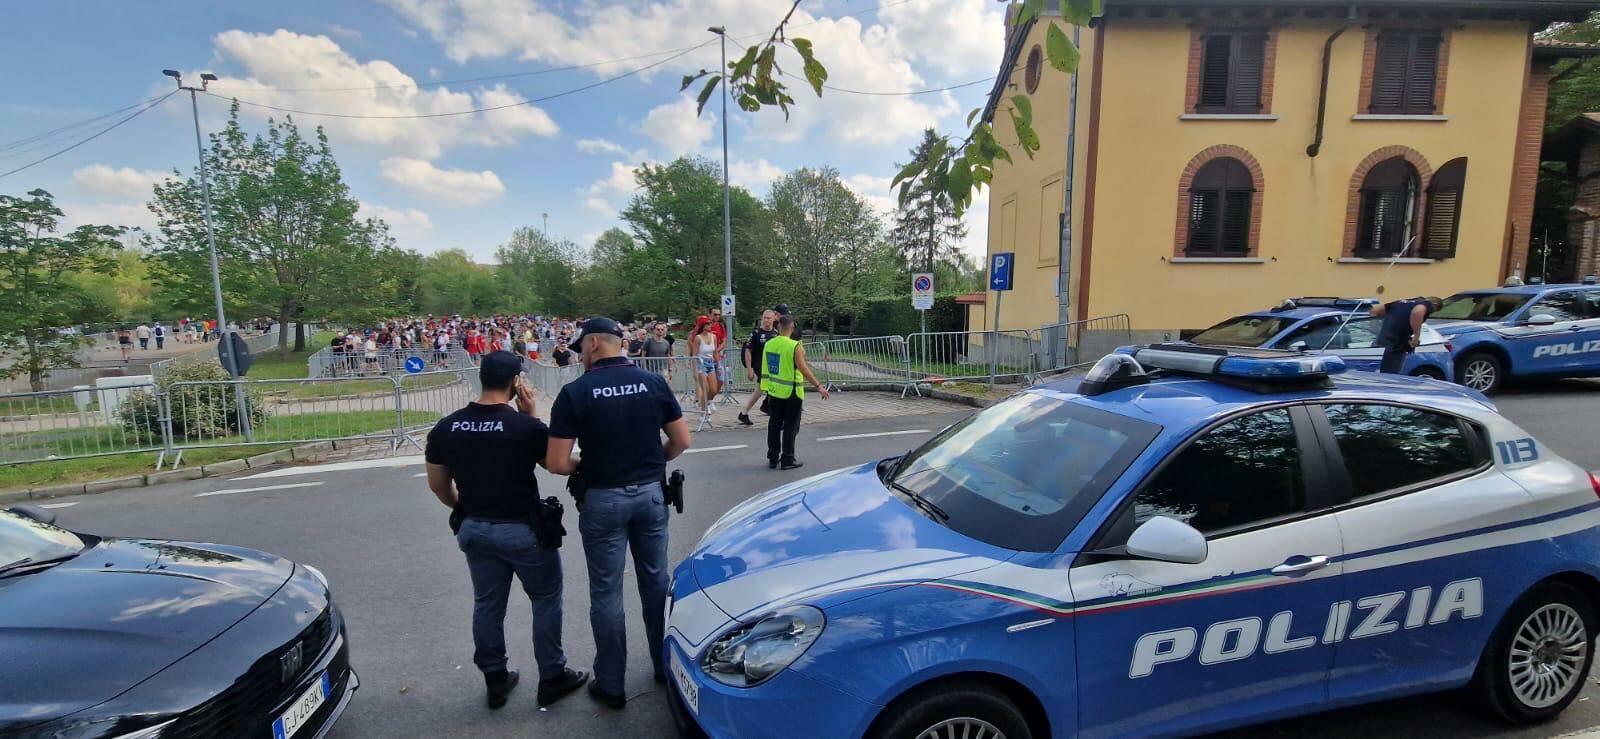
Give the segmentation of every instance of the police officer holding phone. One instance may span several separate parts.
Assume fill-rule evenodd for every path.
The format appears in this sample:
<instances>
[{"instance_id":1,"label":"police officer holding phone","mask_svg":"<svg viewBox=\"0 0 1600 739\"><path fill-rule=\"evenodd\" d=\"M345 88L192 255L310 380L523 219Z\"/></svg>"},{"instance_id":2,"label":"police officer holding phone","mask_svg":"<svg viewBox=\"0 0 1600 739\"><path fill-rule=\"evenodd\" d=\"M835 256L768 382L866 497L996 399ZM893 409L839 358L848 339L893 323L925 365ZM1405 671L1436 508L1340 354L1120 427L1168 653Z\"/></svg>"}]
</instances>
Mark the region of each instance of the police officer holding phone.
<instances>
[{"instance_id":1,"label":"police officer holding phone","mask_svg":"<svg viewBox=\"0 0 1600 739\"><path fill-rule=\"evenodd\" d=\"M579 500L579 527L587 561L590 586L590 619L596 647L591 697L614 710L625 707L626 635L622 589L626 553L632 552L655 681L666 682L660 647L664 638L664 609L668 590L666 464L690 446L690 431L675 397L663 376L640 368L623 355L623 331L614 320L601 317L585 320L574 342L586 373L563 387L554 402L546 467L553 473L575 475L572 486ZM581 460L572 455L575 443L582 448Z\"/></svg>"},{"instance_id":2,"label":"police officer holding phone","mask_svg":"<svg viewBox=\"0 0 1600 739\"><path fill-rule=\"evenodd\" d=\"M468 565L474 592L473 622L474 662L484 675L489 709L502 708L520 675L507 667L504 621L513 573L532 602L534 647L539 671L538 705L547 706L584 685L587 673L567 668L561 641L562 613L562 574L557 542L541 541L535 530L541 508L534 466L546 457L549 429L537 418L533 394L521 381L521 358L499 350L483 356L479 369L482 390L478 400L440 420L428 435L425 455L428 486L443 504L452 509L451 524Z\"/></svg>"}]
</instances>

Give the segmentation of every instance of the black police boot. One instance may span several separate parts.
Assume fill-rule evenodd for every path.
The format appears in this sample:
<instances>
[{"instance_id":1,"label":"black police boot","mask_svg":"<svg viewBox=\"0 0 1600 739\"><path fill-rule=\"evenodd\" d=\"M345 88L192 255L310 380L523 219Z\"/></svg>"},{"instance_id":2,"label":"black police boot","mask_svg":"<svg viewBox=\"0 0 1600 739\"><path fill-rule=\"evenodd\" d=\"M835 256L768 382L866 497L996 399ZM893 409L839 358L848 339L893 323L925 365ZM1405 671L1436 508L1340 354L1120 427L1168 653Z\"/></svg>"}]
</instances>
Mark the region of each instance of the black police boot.
<instances>
[{"instance_id":1,"label":"black police boot","mask_svg":"<svg viewBox=\"0 0 1600 739\"><path fill-rule=\"evenodd\" d=\"M748 414L742 412L737 415L739 423L745 426L752 426L754 425Z\"/></svg>"},{"instance_id":2,"label":"black police boot","mask_svg":"<svg viewBox=\"0 0 1600 739\"><path fill-rule=\"evenodd\" d=\"M588 692L591 697L605 706L614 710L620 710L624 708L627 701L626 696L618 694L611 694L606 692L600 688L598 682L588 684Z\"/></svg>"},{"instance_id":3,"label":"black police boot","mask_svg":"<svg viewBox=\"0 0 1600 739\"><path fill-rule=\"evenodd\" d=\"M519 673L515 671L502 671L496 672L484 673L487 690L487 706L491 709L499 709L505 705L510 694L519 681Z\"/></svg>"},{"instance_id":4,"label":"black police boot","mask_svg":"<svg viewBox=\"0 0 1600 739\"><path fill-rule=\"evenodd\" d=\"M779 461L776 459L768 459L768 465L769 469L777 469L779 465Z\"/></svg>"},{"instance_id":5,"label":"black police boot","mask_svg":"<svg viewBox=\"0 0 1600 739\"><path fill-rule=\"evenodd\" d=\"M569 668L564 668L563 673L558 677L547 680L541 680L538 687L537 702L541 708L550 705L581 687L589 678L586 672Z\"/></svg>"},{"instance_id":6,"label":"black police boot","mask_svg":"<svg viewBox=\"0 0 1600 739\"><path fill-rule=\"evenodd\" d=\"M790 470L799 468L803 466L803 462L796 460L790 460L781 463L780 468L782 470Z\"/></svg>"}]
</instances>

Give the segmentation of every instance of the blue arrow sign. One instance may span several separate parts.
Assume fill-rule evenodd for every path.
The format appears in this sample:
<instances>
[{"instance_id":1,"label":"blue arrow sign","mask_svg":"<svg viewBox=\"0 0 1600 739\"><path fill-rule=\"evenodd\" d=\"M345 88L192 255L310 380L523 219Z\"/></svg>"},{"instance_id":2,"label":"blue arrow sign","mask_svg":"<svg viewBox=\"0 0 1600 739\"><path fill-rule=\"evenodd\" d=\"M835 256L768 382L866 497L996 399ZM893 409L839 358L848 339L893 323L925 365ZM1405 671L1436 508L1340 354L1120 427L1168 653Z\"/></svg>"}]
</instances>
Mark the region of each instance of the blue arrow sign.
<instances>
[{"instance_id":1,"label":"blue arrow sign","mask_svg":"<svg viewBox=\"0 0 1600 739\"><path fill-rule=\"evenodd\" d=\"M424 360L419 357L413 356L405 359L404 367L407 372L413 374L421 373L425 368Z\"/></svg>"},{"instance_id":2,"label":"blue arrow sign","mask_svg":"<svg viewBox=\"0 0 1600 739\"><path fill-rule=\"evenodd\" d=\"M990 261L990 269L989 290L994 291L1008 291L1012 289L1012 268L1014 261L1014 252L992 254Z\"/></svg>"}]
</instances>

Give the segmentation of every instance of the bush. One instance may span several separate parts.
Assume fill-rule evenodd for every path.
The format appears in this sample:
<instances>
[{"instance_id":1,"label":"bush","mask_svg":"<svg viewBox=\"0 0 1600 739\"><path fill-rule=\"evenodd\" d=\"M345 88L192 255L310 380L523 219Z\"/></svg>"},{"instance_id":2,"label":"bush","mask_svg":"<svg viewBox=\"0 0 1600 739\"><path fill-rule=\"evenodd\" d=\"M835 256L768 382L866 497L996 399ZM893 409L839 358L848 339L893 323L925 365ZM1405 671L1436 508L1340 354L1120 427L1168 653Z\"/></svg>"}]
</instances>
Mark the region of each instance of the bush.
<instances>
[{"instance_id":1,"label":"bush","mask_svg":"<svg viewBox=\"0 0 1600 739\"><path fill-rule=\"evenodd\" d=\"M168 396L174 441L211 439L239 434L238 393L226 382L229 378L220 365L207 362L199 364L174 368L166 372L157 383L158 391ZM119 420L129 433L143 438L156 439L161 438L160 407L157 396L146 390L130 392L118 409ZM246 386L244 398L251 425L259 426L267 417L262 392Z\"/></svg>"},{"instance_id":2,"label":"bush","mask_svg":"<svg viewBox=\"0 0 1600 739\"><path fill-rule=\"evenodd\" d=\"M909 296L894 296L868 299L859 314L853 318L856 336L879 336L896 335L903 336L921 331L921 324L916 310L912 308ZM927 314L927 331L934 332L963 330L964 308L956 303L954 294L936 295L933 307Z\"/></svg>"}]
</instances>

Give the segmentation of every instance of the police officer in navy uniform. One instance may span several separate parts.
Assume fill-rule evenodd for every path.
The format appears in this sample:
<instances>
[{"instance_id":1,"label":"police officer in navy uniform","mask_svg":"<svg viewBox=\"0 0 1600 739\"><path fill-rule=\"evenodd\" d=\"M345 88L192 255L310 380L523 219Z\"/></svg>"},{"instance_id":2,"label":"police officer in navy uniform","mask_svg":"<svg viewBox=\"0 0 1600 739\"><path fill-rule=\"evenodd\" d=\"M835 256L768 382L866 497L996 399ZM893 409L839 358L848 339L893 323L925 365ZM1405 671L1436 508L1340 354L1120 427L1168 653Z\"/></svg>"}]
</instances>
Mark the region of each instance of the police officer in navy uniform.
<instances>
[{"instance_id":1,"label":"police officer in navy uniform","mask_svg":"<svg viewBox=\"0 0 1600 739\"><path fill-rule=\"evenodd\" d=\"M668 583L667 536L668 513L663 487L667 464L690 446L690 430L665 378L638 367L622 353L623 332L614 320L597 316L584 322L574 342L586 372L562 388L553 404L547 468L556 474L578 474L583 497L579 504L579 529L587 559L590 587L590 617L596 648L591 696L613 710L625 706L626 632L622 589L626 553L632 553L654 675L658 684L665 681L661 650ZM575 441L582 448L581 460L572 456Z\"/></svg>"},{"instance_id":2,"label":"police officer in navy uniform","mask_svg":"<svg viewBox=\"0 0 1600 739\"><path fill-rule=\"evenodd\" d=\"M474 590L473 621L474 661L485 677L488 708L501 708L520 677L509 668L503 627L513 573L532 602L534 648L539 671L538 705L547 706L585 684L586 673L568 668L561 643L562 609L562 574L558 550L541 546L530 523L540 503L534 468L546 455L549 429L536 417L534 397L520 379L521 359L501 350L483 356L479 369L482 390L478 400L440 420L428 435L425 455L428 485L442 503L451 508L458 544L466 558Z\"/></svg>"},{"instance_id":3,"label":"police officer in navy uniform","mask_svg":"<svg viewBox=\"0 0 1600 739\"><path fill-rule=\"evenodd\" d=\"M1398 300L1375 305L1370 310L1370 314L1383 319L1375 345L1384 349L1379 371L1383 373L1402 374L1407 356L1415 350L1420 341L1421 329L1426 318L1441 307L1442 301L1436 297L1419 297L1408 300Z\"/></svg>"}]
</instances>

